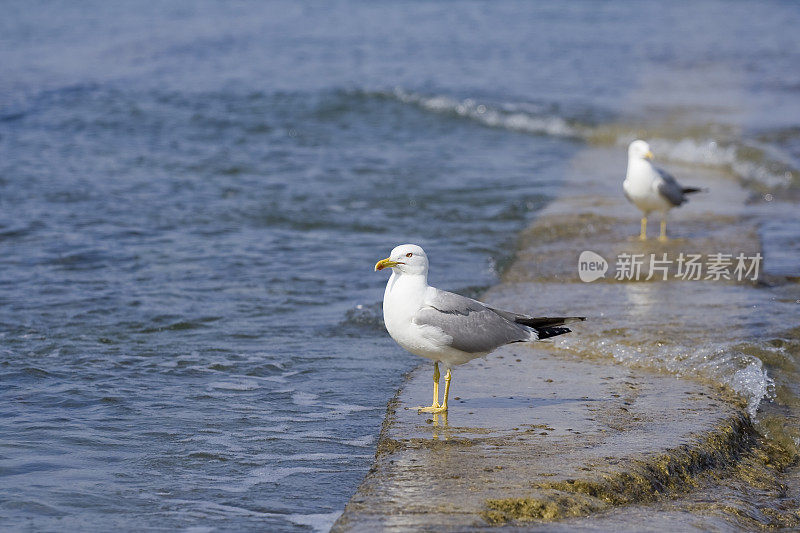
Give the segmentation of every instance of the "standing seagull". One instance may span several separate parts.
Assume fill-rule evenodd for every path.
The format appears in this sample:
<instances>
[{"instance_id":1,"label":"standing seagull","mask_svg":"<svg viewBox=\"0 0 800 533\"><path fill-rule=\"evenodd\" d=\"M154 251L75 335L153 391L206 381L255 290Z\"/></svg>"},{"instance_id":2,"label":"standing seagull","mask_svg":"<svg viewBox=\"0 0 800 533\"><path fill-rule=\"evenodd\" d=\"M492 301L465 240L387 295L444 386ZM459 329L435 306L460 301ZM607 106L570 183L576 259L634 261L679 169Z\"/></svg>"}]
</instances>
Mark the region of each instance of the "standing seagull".
<instances>
[{"instance_id":1,"label":"standing seagull","mask_svg":"<svg viewBox=\"0 0 800 533\"><path fill-rule=\"evenodd\" d=\"M659 240L666 241L666 219L667 213L671 208L679 206L687 201L687 194L704 190L696 187L682 187L675 178L663 170L654 166L651 162L653 155L648 144L642 140L635 140L628 147L628 161L626 177L623 186L625 196L642 211L640 239L646 240L647 217L652 210L661 212L661 228Z\"/></svg>"},{"instance_id":2,"label":"standing seagull","mask_svg":"<svg viewBox=\"0 0 800 533\"><path fill-rule=\"evenodd\" d=\"M451 368L487 354L506 344L539 340L567 333L572 330L560 326L569 322L585 320L585 317L534 317L493 309L475 300L434 288L427 284L428 260L424 251L419 245L405 244L394 248L389 257L375 264L375 272L390 267L393 272L387 283L383 304L384 321L389 334L401 347L414 354L434 361L433 387L433 402L431 406L416 408L421 412L446 413L451 377ZM439 361L447 367L443 403L439 405Z\"/></svg>"}]
</instances>

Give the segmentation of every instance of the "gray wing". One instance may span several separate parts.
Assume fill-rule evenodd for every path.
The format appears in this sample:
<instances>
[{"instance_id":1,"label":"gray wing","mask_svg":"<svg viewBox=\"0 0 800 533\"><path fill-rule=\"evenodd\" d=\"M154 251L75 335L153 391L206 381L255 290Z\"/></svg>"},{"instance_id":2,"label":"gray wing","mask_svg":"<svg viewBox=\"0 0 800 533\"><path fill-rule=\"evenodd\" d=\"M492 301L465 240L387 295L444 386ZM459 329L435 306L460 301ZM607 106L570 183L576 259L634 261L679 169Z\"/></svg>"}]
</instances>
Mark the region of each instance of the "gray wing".
<instances>
[{"instance_id":1,"label":"gray wing","mask_svg":"<svg viewBox=\"0 0 800 533\"><path fill-rule=\"evenodd\" d=\"M434 294L427 299L425 306L415 315L414 320L418 325L429 325L441 329L444 333L452 338L451 347L469 353L480 353L489 352L505 344L531 340L533 333L531 329L506 318L475 300L434 288Z\"/></svg>"},{"instance_id":2,"label":"gray wing","mask_svg":"<svg viewBox=\"0 0 800 533\"><path fill-rule=\"evenodd\" d=\"M657 184L656 187L659 194L675 206L679 206L686 201L683 190L683 188L672 175L661 169L654 166L654 168L659 175L660 179Z\"/></svg>"}]
</instances>

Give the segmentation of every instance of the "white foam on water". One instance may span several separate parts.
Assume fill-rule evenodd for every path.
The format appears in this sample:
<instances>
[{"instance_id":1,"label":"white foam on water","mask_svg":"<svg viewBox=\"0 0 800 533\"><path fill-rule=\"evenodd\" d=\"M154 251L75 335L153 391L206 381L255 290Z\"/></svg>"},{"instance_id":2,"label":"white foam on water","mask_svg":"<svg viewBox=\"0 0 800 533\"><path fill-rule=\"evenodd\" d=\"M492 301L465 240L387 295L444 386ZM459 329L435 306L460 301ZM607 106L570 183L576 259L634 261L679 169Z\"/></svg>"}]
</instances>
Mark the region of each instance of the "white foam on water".
<instances>
[{"instance_id":1,"label":"white foam on water","mask_svg":"<svg viewBox=\"0 0 800 533\"><path fill-rule=\"evenodd\" d=\"M274 482L299 473L309 473L320 472L321 470L317 468L305 467L280 467L264 466L251 471L249 475L250 480L254 482L253 484L272 482Z\"/></svg>"},{"instance_id":2,"label":"white foam on water","mask_svg":"<svg viewBox=\"0 0 800 533\"><path fill-rule=\"evenodd\" d=\"M225 517L236 516L241 516L248 517L252 516L268 518L286 518L285 514L257 511L237 506L221 504L208 501L196 500L174 499L166 499L170 504L193 508L202 511L202 516L221 516ZM197 526L194 528L189 528L183 531L201 531L204 526ZM215 530L215 528L210 528L210 530Z\"/></svg>"},{"instance_id":3,"label":"white foam on water","mask_svg":"<svg viewBox=\"0 0 800 533\"><path fill-rule=\"evenodd\" d=\"M241 507L204 501L182 500L172 499L170 503L185 506L189 506L202 512L199 517L217 516L226 517L232 516L270 518L285 520L297 525L310 527L315 532L328 532L335 522L341 515L343 511L336 511L328 513L301 514L299 513L291 514L257 511ZM217 530L213 527L201 526L192 526L181 530L192 533L202 533Z\"/></svg>"},{"instance_id":4,"label":"white foam on water","mask_svg":"<svg viewBox=\"0 0 800 533\"><path fill-rule=\"evenodd\" d=\"M335 438L330 432L317 430L315 431L307 431L303 432L295 431L291 433L281 435L281 440L329 440Z\"/></svg>"},{"instance_id":5,"label":"white foam on water","mask_svg":"<svg viewBox=\"0 0 800 533\"><path fill-rule=\"evenodd\" d=\"M342 510L330 513L312 514L297 514L287 515L286 518L295 524L307 526L311 527L314 532L325 532L329 531L335 522L341 515Z\"/></svg>"},{"instance_id":6,"label":"white foam on water","mask_svg":"<svg viewBox=\"0 0 800 533\"><path fill-rule=\"evenodd\" d=\"M270 483L276 483L288 477L299 474L308 474L326 472L330 472L330 470L302 466L292 467L263 466L252 470L237 484L226 482L219 486L219 488L228 492L238 493L247 491L256 485Z\"/></svg>"},{"instance_id":7,"label":"white foam on water","mask_svg":"<svg viewBox=\"0 0 800 533\"><path fill-rule=\"evenodd\" d=\"M348 460L354 458L372 458L371 454L353 454L331 453L320 452L316 453L294 454L289 455L273 454L260 454L252 457L253 460L264 461L277 461L281 462L294 461L312 461L339 460L343 459Z\"/></svg>"},{"instance_id":8,"label":"white foam on water","mask_svg":"<svg viewBox=\"0 0 800 533\"><path fill-rule=\"evenodd\" d=\"M405 90L401 88L395 88L391 95L402 102L415 105L423 109L438 113L450 113L476 121L486 126L530 133L548 135L560 137L578 137L582 135L580 129L571 125L562 117L540 114L519 110L523 106L508 104L498 106L486 103L480 103L470 98L459 100L446 96L439 95L427 96Z\"/></svg>"},{"instance_id":9,"label":"white foam on water","mask_svg":"<svg viewBox=\"0 0 800 533\"><path fill-rule=\"evenodd\" d=\"M257 434L270 433L274 433L283 434L289 432L290 424L280 424L273 426L250 426L249 429L252 432ZM278 418L282 418L288 421L295 422L296 419L293 417L275 417Z\"/></svg>"},{"instance_id":10,"label":"white foam on water","mask_svg":"<svg viewBox=\"0 0 800 533\"><path fill-rule=\"evenodd\" d=\"M633 366L644 366L668 372L680 377L692 377L699 376L727 386L747 401L749 415L755 419L761 401L770 401L775 395L775 385L759 358L742 352L733 345L725 345L713 344L685 346L673 344L661 343L654 345L643 344L634 346L608 338L595 339L561 337L556 340L557 346L578 351L591 351L595 353L609 356L620 362Z\"/></svg>"},{"instance_id":11,"label":"white foam on water","mask_svg":"<svg viewBox=\"0 0 800 533\"><path fill-rule=\"evenodd\" d=\"M336 404L326 404L322 407L332 410L328 415L345 416L358 412L384 410L380 407L374 407L351 404L334 403Z\"/></svg>"},{"instance_id":12,"label":"white foam on water","mask_svg":"<svg viewBox=\"0 0 800 533\"><path fill-rule=\"evenodd\" d=\"M759 183L769 188L780 188L788 186L800 180L800 171L792 168L788 158L768 146L738 141L724 141L711 138L701 139L690 137L670 138L657 134L646 138L659 158L671 162L720 168L728 170L743 179ZM590 140L598 130L594 126L572 122L548 112L541 106L525 102L496 104L481 102L471 98L459 99L443 95L425 95L397 87L387 95L402 102L436 113L452 114L473 120L486 126L533 134ZM631 129L616 135L616 145L624 147L638 136ZM760 153L763 157L746 157L745 152Z\"/></svg>"},{"instance_id":13,"label":"white foam on water","mask_svg":"<svg viewBox=\"0 0 800 533\"><path fill-rule=\"evenodd\" d=\"M199 433L181 441L184 442L202 443L204 449L198 451L210 453L235 452L241 452L245 450L240 444L238 439L227 433L221 434Z\"/></svg>"},{"instance_id":14,"label":"white foam on water","mask_svg":"<svg viewBox=\"0 0 800 533\"><path fill-rule=\"evenodd\" d=\"M235 381L221 381L213 382L208 385L208 389L236 391L248 391L260 388L260 385L255 380L247 379L242 379Z\"/></svg>"},{"instance_id":15,"label":"white foam on water","mask_svg":"<svg viewBox=\"0 0 800 533\"><path fill-rule=\"evenodd\" d=\"M270 376L255 376L235 374L228 374L228 377L232 378L236 378L248 381L261 381L279 383L286 383L288 378L298 373L297 371L291 371L289 372L285 372L280 375Z\"/></svg>"},{"instance_id":16,"label":"white foam on water","mask_svg":"<svg viewBox=\"0 0 800 533\"><path fill-rule=\"evenodd\" d=\"M312 393L308 393L300 391L292 393L292 400L295 405L302 406L309 406L317 404L318 395Z\"/></svg>"},{"instance_id":17,"label":"white foam on water","mask_svg":"<svg viewBox=\"0 0 800 533\"><path fill-rule=\"evenodd\" d=\"M357 447L361 447L366 448L371 446L375 440L375 436L371 435L364 435L364 436L353 439L342 440L341 443L352 446Z\"/></svg>"}]
</instances>

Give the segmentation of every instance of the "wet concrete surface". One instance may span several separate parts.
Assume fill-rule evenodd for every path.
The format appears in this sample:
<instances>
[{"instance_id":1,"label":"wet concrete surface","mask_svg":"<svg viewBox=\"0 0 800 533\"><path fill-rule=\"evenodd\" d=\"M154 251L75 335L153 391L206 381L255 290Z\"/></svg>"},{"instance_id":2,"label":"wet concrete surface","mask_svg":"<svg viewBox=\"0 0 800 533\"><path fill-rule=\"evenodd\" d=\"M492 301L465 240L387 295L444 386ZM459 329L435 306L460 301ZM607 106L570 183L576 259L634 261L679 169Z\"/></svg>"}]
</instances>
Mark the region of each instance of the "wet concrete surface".
<instances>
[{"instance_id":1,"label":"wet concrete surface","mask_svg":"<svg viewBox=\"0 0 800 533\"><path fill-rule=\"evenodd\" d=\"M625 152L609 148L588 148L577 157L559 198L546 208L520 237L519 253L498 284L482 298L496 307L539 315L587 315L589 321L573 326L574 332L548 342L513 345L453 370L450 411L446 417L421 414L406 407L430 404L432 365L426 364L414 371L388 410L374 466L332 531L466 531L500 527L510 530L697 530L730 526L727 516L714 511L701 520L691 505L706 505L707 496L687 505L657 507L655 502L684 497L697 487L730 471L758 442L744 401L720 384L729 377L714 374L719 350L748 336L748 313L761 312L759 294L736 280L688 281L677 279L673 264L666 280L615 280L614 259L622 253L667 254L674 260L680 253L759 253L758 231L746 208L750 195L729 177L717 171L692 168L691 179L678 178L687 185L707 187L714 193L693 195L690 203L670 213L669 242L657 242L658 218L651 219L648 241L638 241L639 212L620 194ZM594 251L609 261L608 275L590 284L578 280L578 255L585 250Z\"/></svg>"},{"instance_id":2,"label":"wet concrete surface","mask_svg":"<svg viewBox=\"0 0 800 533\"><path fill-rule=\"evenodd\" d=\"M600 479L653 460L681 446L693 447L721 428L741 423L742 413L711 388L695 382L611 364L597 363L552 354L547 348L514 345L454 371L451 391L453 402L448 416L423 414L408 408L425 402L431 394L431 365L424 365L414 371L388 412L374 467L348 505L333 531L422 530L461 530L488 527L492 520L486 500L509 498L537 498L547 502L558 492L549 487L556 483L585 478ZM599 499L596 506L606 507Z\"/></svg>"}]
</instances>

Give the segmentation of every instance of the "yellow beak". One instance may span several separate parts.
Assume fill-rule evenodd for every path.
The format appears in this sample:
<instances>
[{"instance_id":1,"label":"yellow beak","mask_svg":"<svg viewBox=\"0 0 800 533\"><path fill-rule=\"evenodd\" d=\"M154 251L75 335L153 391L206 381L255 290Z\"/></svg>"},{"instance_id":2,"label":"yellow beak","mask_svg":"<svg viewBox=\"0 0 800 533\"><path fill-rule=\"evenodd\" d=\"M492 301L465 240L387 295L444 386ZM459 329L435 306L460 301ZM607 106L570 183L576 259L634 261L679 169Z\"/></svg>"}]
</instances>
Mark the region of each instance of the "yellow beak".
<instances>
[{"instance_id":1,"label":"yellow beak","mask_svg":"<svg viewBox=\"0 0 800 533\"><path fill-rule=\"evenodd\" d=\"M394 261L389 258L385 258L377 262L374 268L375 271L379 271L385 269L383 268L388 268L393 267L399 264L405 264L403 263Z\"/></svg>"},{"instance_id":2,"label":"yellow beak","mask_svg":"<svg viewBox=\"0 0 800 533\"><path fill-rule=\"evenodd\" d=\"M653 160L654 156L652 152L652 151L649 151L643 156L647 159Z\"/></svg>"}]
</instances>

